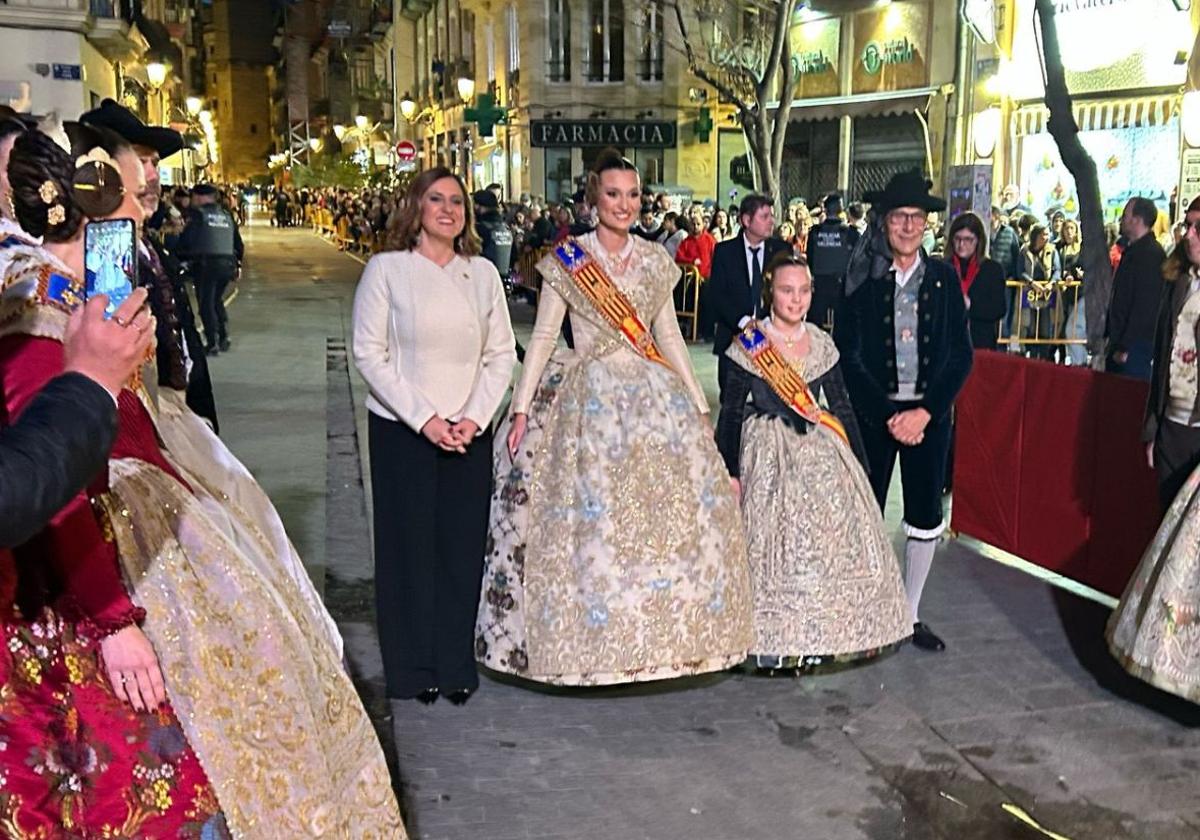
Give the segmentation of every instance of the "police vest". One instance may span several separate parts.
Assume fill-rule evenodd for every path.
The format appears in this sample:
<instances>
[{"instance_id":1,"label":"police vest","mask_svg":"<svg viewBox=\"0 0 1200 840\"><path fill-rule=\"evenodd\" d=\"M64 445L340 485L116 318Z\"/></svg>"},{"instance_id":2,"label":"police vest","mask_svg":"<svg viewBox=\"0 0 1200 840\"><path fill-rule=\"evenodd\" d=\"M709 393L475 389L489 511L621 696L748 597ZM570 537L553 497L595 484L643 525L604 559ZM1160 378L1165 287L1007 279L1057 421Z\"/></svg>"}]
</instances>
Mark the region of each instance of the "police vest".
<instances>
[{"instance_id":1,"label":"police vest","mask_svg":"<svg viewBox=\"0 0 1200 840\"><path fill-rule=\"evenodd\" d=\"M494 265L502 276L507 274L510 268L513 243L513 236L511 230L502 221L490 219L480 219L477 225L482 239L482 255Z\"/></svg>"},{"instance_id":2,"label":"police vest","mask_svg":"<svg viewBox=\"0 0 1200 840\"><path fill-rule=\"evenodd\" d=\"M235 257L234 223L230 215L223 209L215 205L206 205L196 209L188 225L196 226L196 233L189 236L191 244L190 253L195 256L214 257Z\"/></svg>"},{"instance_id":3,"label":"police vest","mask_svg":"<svg viewBox=\"0 0 1200 840\"><path fill-rule=\"evenodd\" d=\"M812 229L809 234L811 250L810 271L815 276L841 276L845 274L848 264L851 250L849 227L843 224L833 225L821 224Z\"/></svg>"}]
</instances>

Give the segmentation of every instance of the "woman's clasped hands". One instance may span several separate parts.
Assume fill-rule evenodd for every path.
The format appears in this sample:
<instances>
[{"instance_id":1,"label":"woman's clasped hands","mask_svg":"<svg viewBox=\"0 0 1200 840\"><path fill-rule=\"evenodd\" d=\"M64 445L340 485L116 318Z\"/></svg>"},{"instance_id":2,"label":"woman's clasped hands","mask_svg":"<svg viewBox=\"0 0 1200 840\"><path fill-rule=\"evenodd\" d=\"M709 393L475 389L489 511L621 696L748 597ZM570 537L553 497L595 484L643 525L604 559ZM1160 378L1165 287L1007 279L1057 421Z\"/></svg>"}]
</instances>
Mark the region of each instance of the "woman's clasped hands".
<instances>
[{"instance_id":1,"label":"woman's clasped hands","mask_svg":"<svg viewBox=\"0 0 1200 840\"><path fill-rule=\"evenodd\" d=\"M467 447L479 432L479 426L472 420L465 418L453 423L435 415L422 428L421 432L432 444L445 451L465 454Z\"/></svg>"}]
</instances>

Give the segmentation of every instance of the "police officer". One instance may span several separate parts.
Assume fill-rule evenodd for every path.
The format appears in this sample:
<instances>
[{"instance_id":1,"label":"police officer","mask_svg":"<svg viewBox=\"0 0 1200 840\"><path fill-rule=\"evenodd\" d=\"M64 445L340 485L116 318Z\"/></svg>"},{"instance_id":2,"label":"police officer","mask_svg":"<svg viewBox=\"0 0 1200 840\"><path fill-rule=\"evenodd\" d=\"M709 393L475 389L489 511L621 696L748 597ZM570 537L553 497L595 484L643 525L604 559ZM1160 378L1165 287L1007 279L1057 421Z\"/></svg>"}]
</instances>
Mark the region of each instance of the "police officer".
<instances>
[{"instance_id":1,"label":"police officer","mask_svg":"<svg viewBox=\"0 0 1200 840\"><path fill-rule=\"evenodd\" d=\"M496 268L502 279L507 279L510 272L513 244L513 233L501 216L498 199L492 190L479 190L473 196L476 207L476 230L482 242L482 256L489 260Z\"/></svg>"},{"instance_id":2,"label":"police officer","mask_svg":"<svg viewBox=\"0 0 1200 840\"><path fill-rule=\"evenodd\" d=\"M207 355L212 356L229 349L226 314L223 297L227 286L240 275L240 267L244 252L243 243L233 218L219 203L220 191L212 184L200 184L192 189L191 208L187 225L179 239L177 249L181 257L188 261L195 284L205 336Z\"/></svg>"},{"instance_id":3,"label":"police officer","mask_svg":"<svg viewBox=\"0 0 1200 840\"><path fill-rule=\"evenodd\" d=\"M813 295L808 319L818 326L828 330L832 328L835 312L841 302L844 279L851 252L859 236L858 231L850 226L841 218L842 200L838 194L829 194L823 203L826 218L811 230L808 238L807 255L810 272L813 278Z\"/></svg>"}]
</instances>

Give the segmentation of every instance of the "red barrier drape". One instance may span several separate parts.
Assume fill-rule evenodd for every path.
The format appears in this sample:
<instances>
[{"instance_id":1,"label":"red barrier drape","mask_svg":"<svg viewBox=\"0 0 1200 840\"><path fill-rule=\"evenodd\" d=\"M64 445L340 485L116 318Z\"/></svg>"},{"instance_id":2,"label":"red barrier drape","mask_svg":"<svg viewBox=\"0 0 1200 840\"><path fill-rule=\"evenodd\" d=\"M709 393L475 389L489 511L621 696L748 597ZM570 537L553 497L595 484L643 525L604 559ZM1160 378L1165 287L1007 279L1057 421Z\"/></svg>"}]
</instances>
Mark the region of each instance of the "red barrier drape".
<instances>
[{"instance_id":1,"label":"red barrier drape","mask_svg":"<svg viewBox=\"0 0 1200 840\"><path fill-rule=\"evenodd\" d=\"M1138 380L987 351L976 351L974 368L956 404L957 417L952 528L1101 591L1120 596L1161 518L1154 473L1146 466L1140 432L1148 385Z\"/></svg>"}]
</instances>

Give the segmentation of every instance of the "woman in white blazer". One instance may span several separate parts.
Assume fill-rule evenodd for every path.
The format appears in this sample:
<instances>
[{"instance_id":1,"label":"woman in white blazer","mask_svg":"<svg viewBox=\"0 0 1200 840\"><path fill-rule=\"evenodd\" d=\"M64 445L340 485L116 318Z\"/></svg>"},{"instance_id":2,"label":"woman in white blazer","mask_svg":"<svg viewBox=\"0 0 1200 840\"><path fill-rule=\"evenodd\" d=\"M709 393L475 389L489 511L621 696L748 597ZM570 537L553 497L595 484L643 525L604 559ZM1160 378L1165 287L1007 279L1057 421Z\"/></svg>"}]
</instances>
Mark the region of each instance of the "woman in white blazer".
<instances>
[{"instance_id":1,"label":"woman in white blazer","mask_svg":"<svg viewBox=\"0 0 1200 840\"><path fill-rule=\"evenodd\" d=\"M370 390L368 399L370 464L373 487L376 608L388 697L433 702L441 693L459 705L479 686L472 643L487 532L491 480L492 420L506 392L515 362L515 343L501 281L494 266L481 256L469 199L461 179L445 168L425 170L413 181L388 233L387 250L370 259L356 290L353 314L353 357Z\"/></svg>"}]
</instances>

